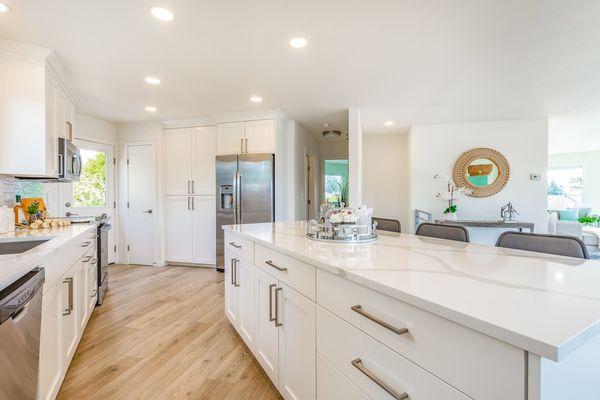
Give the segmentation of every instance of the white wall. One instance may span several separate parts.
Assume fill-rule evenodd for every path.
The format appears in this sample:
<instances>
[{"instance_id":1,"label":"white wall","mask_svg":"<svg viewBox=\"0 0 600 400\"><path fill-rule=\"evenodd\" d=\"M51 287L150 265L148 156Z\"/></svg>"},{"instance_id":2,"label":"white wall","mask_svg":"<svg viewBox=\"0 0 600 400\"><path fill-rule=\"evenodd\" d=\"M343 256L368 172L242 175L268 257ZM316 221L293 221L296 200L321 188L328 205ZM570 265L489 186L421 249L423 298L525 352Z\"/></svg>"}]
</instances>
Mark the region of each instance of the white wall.
<instances>
[{"instance_id":1,"label":"white wall","mask_svg":"<svg viewBox=\"0 0 600 400\"><path fill-rule=\"evenodd\" d=\"M89 116L84 114L76 113L75 115L74 128L74 138L115 145L118 143L117 125L115 123Z\"/></svg>"},{"instance_id":2,"label":"white wall","mask_svg":"<svg viewBox=\"0 0 600 400\"><path fill-rule=\"evenodd\" d=\"M579 167L583 167L583 207L593 207L593 213L597 214L600 213L600 151L585 152L562 154L558 154L550 155L548 166L550 168Z\"/></svg>"},{"instance_id":3,"label":"white wall","mask_svg":"<svg viewBox=\"0 0 600 400\"><path fill-rule=\"evenodd\" d=\"M306 220L306 189L307 170L306 155L310 155L315 156L315 162L313 168L314 183L312 205L316 208L320 201L317 200L319 176L319 142L301 125L294 121L292 130L293 136L293 148L291 154L290 165L290 169L293 173L292 205L294 212L294 220Z\"/></svg>"},{"instance_id":4,"label":"white wall","mask_svg":"<svg viewBox=\"0 0 600 400\"><path fill-rule=\"evenodd\" d=\"M162 195L163 191L164 173L163 142L162 125L157 122L143 122L139 123L127 123L118 125L118 152L119 156L117 165L121 178L119 182L119 192L123 195L119 196L118 205L119 214L122 216L118 221L118 254L120 262L126 262L127 258L126 248L127 244L127 209L126 205L127 199L126 175L127 171L126 156L126 145L130 143L143 142L150 142L154 144L157 157L156 167L157 185L156 202L157 206L156 219L156 237L155 239L157 247L156 258L156 265L164 265L164 242L163 238L164 226L164 200Z\"/></svg>"},{"instance_id":5,"label":"white wall","mask_svg":"<svg viewBox=\"0 0 600 400\"><path fill-rule=\"evenodd\" d=\"M410 177L411 187L411 209L419 209L436 213L434 217L442 217L442 212L445 207L444 201L436 198L435 194L443 189L441 183L432 179L435 174L451 175L455 161L464 152L477 147L489 147L502 152L510 164L511 175L507 186L498 194L485 198L462 197L458 203L460 219L498 219L501 205L511 201L520 214L518 220L535 222L537 232L545 232L547 228L547 192L545 172L548 164L548 131L546 118L504 121L455 124L412 126L410 144L411 167ZM499 233L472 229L472 241L493 244ZM530 173L539 173L543 177L538 181L531 181L529 177Z\"/></svg>"},{"instance_id":6,"label":"white wall","mask_svg":"<svg viewBox=\"0 0 600 400\"><path fill-rule=\"evenodd\" d=\"M364 135L363 140L363 158L362 197L363 203L374 209L374 216L399 220L402 225L402 230L405 231L411 226L410 211L409 172L410 165L409 154L409 133L396 133L381 135Z\"/></svg>"}]
</instances>

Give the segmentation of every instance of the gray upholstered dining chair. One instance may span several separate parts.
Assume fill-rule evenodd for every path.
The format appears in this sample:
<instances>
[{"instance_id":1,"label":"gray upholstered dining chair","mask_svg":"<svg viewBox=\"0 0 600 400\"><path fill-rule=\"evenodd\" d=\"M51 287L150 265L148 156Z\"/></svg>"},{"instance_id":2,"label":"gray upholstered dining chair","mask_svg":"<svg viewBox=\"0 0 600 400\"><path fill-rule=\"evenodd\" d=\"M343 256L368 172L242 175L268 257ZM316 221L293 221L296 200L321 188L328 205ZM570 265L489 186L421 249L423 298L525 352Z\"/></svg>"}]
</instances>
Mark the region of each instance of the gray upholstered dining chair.
<instances>
[{"instance_id":1,"label":"gray upholstered dining chair","mask_svg":"<svg viewBox=\"0 0 600 400\"><path fill-rule=\"evenodd\" d=\"M571 236L529 233L508 231L501 234L496 244L497 247L508 248L550 254L559 255L583 259L590 259L589 254L583 241L576 237Z\"/></svg>"},{"instance_id":2,"label":"gray upholstered dining chair","mask_svg":"<svg viewBox=\"0 0 600 400\"><path fill-rule=\"evenodd\" d=\"M393 232L401 233L401 224L398 220L383 218L373 217L372 220L376 222L377 222L377 229L379 230Z\"/></svg>"},{"instance_id":3,"label":"gray upholstered dining chair","mask_svg":"<svg viewBox=\"0 0 600 400\"><path fill-rule=\"evenodd\" d=\"M461 226L456 225L452 225L428 223L423 223L419 225L415 234L418 236L423 236L450 240L464 242L469 242L469 234L466 228Z\"/></svg>"}]
</instances>

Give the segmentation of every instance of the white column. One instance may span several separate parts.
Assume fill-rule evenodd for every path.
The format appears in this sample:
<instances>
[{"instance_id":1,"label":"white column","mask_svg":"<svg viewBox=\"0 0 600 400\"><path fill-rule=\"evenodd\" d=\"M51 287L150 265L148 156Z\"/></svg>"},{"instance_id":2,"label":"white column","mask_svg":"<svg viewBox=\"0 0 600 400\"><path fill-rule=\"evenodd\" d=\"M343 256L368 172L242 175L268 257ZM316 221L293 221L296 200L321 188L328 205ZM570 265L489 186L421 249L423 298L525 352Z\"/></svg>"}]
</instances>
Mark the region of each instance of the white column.
<instances>
[{"instance_id":1,"label":"white column","mask_svg":"<svg viewBox=\"0 0 600 400\"><path fill-rule=\"evenodd\" d=\"M359 207L362 202L362 130L360 114L360 109L356 108L349 108L348 113L349 152L349 207Z\"/></svg>"}]
</instances>

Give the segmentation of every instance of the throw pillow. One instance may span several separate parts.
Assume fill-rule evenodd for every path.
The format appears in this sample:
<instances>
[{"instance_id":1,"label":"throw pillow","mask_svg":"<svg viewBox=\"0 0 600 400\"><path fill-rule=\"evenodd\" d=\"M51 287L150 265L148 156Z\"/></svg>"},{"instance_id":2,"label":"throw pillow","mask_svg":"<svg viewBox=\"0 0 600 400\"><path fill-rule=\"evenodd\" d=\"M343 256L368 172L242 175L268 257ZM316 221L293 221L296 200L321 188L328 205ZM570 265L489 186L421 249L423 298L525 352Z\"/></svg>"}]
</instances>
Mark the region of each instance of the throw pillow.
<instances>
[{"instance_id":1,"label":"throw pillow","mask_svg":"<svg viewBox=\"0 0 600 400\"><path fill-rule=\"evenodd\" d=\"M579 210L577 209L571 209L569 210L563 210L559 211L559 220L568 221L577 221L579 217Z\"/></svg>"}]
</instances>

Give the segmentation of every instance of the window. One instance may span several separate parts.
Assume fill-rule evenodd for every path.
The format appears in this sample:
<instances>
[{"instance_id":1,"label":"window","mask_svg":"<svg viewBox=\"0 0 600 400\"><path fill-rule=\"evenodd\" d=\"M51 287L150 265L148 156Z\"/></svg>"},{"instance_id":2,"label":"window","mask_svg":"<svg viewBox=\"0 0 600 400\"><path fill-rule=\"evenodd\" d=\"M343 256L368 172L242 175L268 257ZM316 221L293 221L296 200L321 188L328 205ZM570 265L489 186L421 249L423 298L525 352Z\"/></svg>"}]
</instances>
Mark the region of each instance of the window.
<instances>
[{"instance_id":1,"label":"window","mask_svg":"<svg viewBox=\"0 0 600 400\"><path fill-rule=\"evenodd\" d=\"M324 160L324 187L325 201L329 202L336 206L339 206L342 201L347 207L348 203L348 159L334 159L332 160Z\"/></svg>"},{"instance_id":2,"label":"window","mask_svg":"<svg viewBox=\"0 0 600 400\"><path fill-rule=\"evenodd\" d=\"M570 167L568 168L560 168L548 170L547 178L548 182L548 208L551 210L563 210L567 208L581 208L583 197L583 167Z\"/></svg>"},{"instance_id":3,"label":"window","mask_svg":"<svg viewBox=\"0 0 600 400\"><path fill-rule=\"evenodd\" d=\"M81 149L82 165L82 169L80 181L73 183L73 207L102 207L106 206L106 187L107 177L106 154L105 152Z\"/></svg>"}]
</instances>

